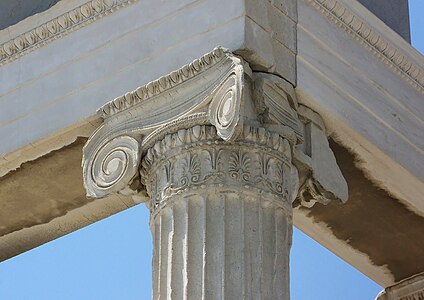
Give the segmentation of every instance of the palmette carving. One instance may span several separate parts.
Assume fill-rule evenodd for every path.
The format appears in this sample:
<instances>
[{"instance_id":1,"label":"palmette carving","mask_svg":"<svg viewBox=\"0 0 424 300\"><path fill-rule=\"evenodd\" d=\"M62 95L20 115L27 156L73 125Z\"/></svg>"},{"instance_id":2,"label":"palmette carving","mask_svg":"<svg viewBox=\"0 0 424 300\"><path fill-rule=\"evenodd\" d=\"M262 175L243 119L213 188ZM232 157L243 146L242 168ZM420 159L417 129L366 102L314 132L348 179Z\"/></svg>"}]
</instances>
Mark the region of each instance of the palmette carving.
<instances>
[{"instance_id":1,"label":"palmette carving","mask_svg":"<svg viewBox=\"0 0 424 300\"><path fill-rule=\"evenodd\" d=\"M229 156L229 168L228 166L229 175L236 180L244 182L249 183L250 179L251 171L250 173L251 165L251 159L247 153L241 150L235 152L231 152Z\"/></svg>"},{"instance_id":2,"label":"palmette carving","mask_svg":"<svg viewBox=\"0 0 424 300\"><path fill-rule=\"evenodd\" d=\"M141 175L151 198L153 210L166 204L173 195L198 189L213 188L245 189L274 196L285 207L291 206L293 181L299 180L296 178L283 179L287 176L292 176L291 153L289 142L280 136L260 128L245 125L239 139L235 142L229 143L222 140L217 134L216 129L212 126L198 126L188 129L182 129L175 133L166 136L149 150L142 161Z\"/></svg>"},{"instance_id":3,"label":"palmette carving","mask_svg":"<svg viewBox=\"0 0 424 300\"><path fill-rule=\"evenodd\" d=\"M194 184L199 182L201 174L201 163L197 154L193 154L189 153L182 161L182 165L183 175L180 179L180 185L184 186L188 186L190 184Z\"/></svg>"}]
</instances>

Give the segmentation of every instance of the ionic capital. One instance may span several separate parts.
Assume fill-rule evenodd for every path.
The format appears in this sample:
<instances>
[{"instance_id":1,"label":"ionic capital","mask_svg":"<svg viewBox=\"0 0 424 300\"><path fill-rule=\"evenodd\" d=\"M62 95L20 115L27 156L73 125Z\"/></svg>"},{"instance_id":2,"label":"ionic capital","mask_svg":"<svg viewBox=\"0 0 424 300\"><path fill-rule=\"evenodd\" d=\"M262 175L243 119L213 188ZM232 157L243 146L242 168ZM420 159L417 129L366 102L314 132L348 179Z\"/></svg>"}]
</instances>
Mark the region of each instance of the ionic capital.
<instances>
[{"instance_id":1,"label":"ionic capital","mask_svg":"<svg viewBox=\"0 0 424 300\"><path fill-rule=\"evenodd\" d=\"M88 196L98 198L114 193L136 194L147 189L154 206L171 194L190 188L223 184L237 184L266 193L282 196L290 207L296 196L300 203L307 206L316 201L326 203L331 200L345 201L347 197L347 187L328 144L323 123L317 114L298 104L293 86L277 76L260 73L253 73L245 61L222 48L217 48L211 52L173 72L109 102L100 109L104 122L90 138L85 147L83 161L84 182ZM162 176L153 186L153 176ZM174 169L173 163L180 164ZM289 178L290 183L283 182Z\"/></svg>"},{"instance_id":2,"label":"ionic capital","mask_svg":"<svg viewBox=\"0 0 424 300\"><path fill-rule=\"evenodd\" d=\"M131 193L131 189L136 193L141 187L138 181L141 159L150 147L167 134L175 132L183 128L188 128L198 125L210 124L214 125L219 136L224 140L234 140L240 132L243 121L241 107L244 90L244 78L245 74L242 60L221 48L215 50L171 73L134 90L105 104L99 111L105 121L90 138L84 149L83 167L84 181L88 197L103 197L110 193L120 192Z\"/></svg>"}]
</instances>

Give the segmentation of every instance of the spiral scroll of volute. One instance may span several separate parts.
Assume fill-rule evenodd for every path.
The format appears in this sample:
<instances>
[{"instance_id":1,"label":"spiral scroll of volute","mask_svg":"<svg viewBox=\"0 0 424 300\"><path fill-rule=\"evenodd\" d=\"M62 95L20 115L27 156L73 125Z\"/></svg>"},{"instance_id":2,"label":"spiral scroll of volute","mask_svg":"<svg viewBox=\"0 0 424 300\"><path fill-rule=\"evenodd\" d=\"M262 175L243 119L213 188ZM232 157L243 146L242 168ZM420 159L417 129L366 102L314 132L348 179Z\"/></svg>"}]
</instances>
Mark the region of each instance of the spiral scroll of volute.
<instances>
[{"instance_id":1,"label":"spiral scroll of volute","mask_svg":"<svg viewBox=\"0 0 424 300\"><path fill-rule=\"evenodd\" d=\"M223 140L232 141L236 139L240 133L242 127L242 120L240 117L240 113L243 90L243 70L241 66L236 66L233 73L229 75L221 85L217 89L214 93L211 103L209 106L209 117L211 124L215 126L218 134Z\"/></svg>"},{"instance_id":2,"label":"spiral scroll of volute","mask_svg":"<svg viewBox=\"0 0 424 300\"><path fill-rule=\"evenodd\" d=\"M102 143L93 149L88 150L84 149L83 166L83 171L84 185L86 189L88 197L96 198L100 198L114 192L118 192L129 185L138 172L138 167L140 163L140 144L135 138L128 136L122 135Z\"/></svg>"}]
</instances>

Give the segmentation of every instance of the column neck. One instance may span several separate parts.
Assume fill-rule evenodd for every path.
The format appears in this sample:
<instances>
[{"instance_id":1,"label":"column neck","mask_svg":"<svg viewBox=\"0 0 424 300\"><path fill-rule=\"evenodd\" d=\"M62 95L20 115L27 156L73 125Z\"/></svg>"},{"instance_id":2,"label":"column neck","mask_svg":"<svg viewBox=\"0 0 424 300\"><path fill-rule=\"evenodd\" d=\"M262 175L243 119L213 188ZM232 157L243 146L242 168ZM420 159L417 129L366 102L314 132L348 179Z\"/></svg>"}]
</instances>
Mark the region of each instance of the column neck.
<instances>
[{"instance_id":1,"label":"column neck","mask_svg":"<svg viewBox=\"0 0 424 300\"><path fill-rule=\"evenodd\" d=\"M289 142L277 133L269 131L263 128L244 125L238 140L233 142L225 142L217 134L216 129L212 126L198 125L188 129L181 129L175 133L167 135L148 150L142 161L141 174L151 200L151 209L154 214L169 202L173 195L190 193L200 189L236 190L258 194L266 194L268 199L291 213L292 194L297 190L298 181L297 170L292 164L291 154L292 150Z\"/></svg>"}]
</instances>

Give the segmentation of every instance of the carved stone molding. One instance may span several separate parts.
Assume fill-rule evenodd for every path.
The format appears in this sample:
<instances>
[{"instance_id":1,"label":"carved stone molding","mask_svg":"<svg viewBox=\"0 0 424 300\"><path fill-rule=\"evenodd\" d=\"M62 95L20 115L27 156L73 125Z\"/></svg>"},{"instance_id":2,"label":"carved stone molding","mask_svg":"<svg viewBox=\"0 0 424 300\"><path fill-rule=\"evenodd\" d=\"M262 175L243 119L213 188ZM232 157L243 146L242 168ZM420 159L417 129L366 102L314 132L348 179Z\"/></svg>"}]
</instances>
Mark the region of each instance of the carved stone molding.
<instances>
[{"instance_id":1,"label":"carved stone molding","mask_svg":"<svg viewBox=\"0 0 424 300\"><path fill-rule=\"evenodd\" d=\"M181 129L177 132L166 136L149 149L143 159L141 166L142 181L146 184L152 203L152 209L164 206L168 200L177 194L207 187L241 189L251 190L261 194L269 194L282 207L289 211L293 200L292 195L297 191L298 179L297 170L291 163L291 148L289 142L277 133L268 131L264 129L245 125L237 141L230 143L226 142L218 136L214 126L197 126L187 129Z\"/></svg>"},{"instance_id":2,"label":"carved stone molding","mask_svg":"<svg viewBox=\"0 0 424 300\"><path fill-rule=\"evenodd\" d=\"M419 91L424 94L424 71L421 65L411 60L408 54L403 51L378 32L364 20L343 4L337 0L305 0L323 14L331 21L341 28L355 39L361 43L361 45L371 52L379 59L397 73Z\"/></svg>"},{"instance_id":3,"label":"carved stone molding","mask_svg":"<svg viewBox=\"0 0 424 300\"><path fill-rule=\"evenodd\" d=\"M153 270L153 298L181 299L186 298L201 299L203 294L212 299L236 299L243 295L245 299L289 299L288 256L291 244L292 224L292 196L297 188L298 177L296 168L291 163L292 146L287 140L275 132L245 124L234 141L225 141L218 133L216 127L209 125L198 125L166 135L147 151L140 168L142 182L146 185L150 200L150 227L154 238Z\"/></svg>"},{"instance_id":4,"label":"carved stone molding","mask_svg":"<svg viewBox=\"0 0 424 300\"><path fill-rule=\"evenodd\" d=\"M7 42L0 45L0 66L16 59L59 38L85 26L97 20L139 0L92 0L37 27L14 38Z\"/></svg>"},{"instance_id":5,"label":"carved stone molding","mask_svg":"<svg viewBox=\"0 0 424 300\"><path fill-rule=\"evenodd\" d=\"M137 88L137 89L122 96L116 98L102 106L99 110L103 118L107 118L113 115L126 110L131 109L137 106L141 103L150 101L156 97L162 95L166 92L171 92L176 90L181 87L184 87L192 81L196 75L203 74L213 67L217 67L222 64L227 64L231 59L227 50L218 46L217 48L188 64L168 74ZM236 63L230 66L239 77L242 76L242 71L240 75L241 66L239 61L233 61ZM240 84L240 79L238 79L238 83Z\"/></svg>"}]
</instances>

